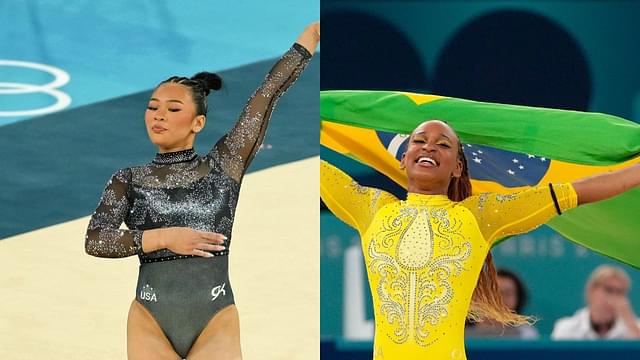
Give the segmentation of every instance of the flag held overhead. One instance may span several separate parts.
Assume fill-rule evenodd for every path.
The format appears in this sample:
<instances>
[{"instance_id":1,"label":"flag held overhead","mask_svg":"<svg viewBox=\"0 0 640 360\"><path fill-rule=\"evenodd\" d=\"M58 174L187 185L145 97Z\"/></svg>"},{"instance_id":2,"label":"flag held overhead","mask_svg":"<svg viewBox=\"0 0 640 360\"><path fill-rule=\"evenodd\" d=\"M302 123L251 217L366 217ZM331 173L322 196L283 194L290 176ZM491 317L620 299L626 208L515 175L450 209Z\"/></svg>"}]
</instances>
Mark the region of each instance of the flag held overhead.
<instances>
[{"instance_id":1,"label":"flag held overhead","mask_svg":"<svg viewBox=\"0 0 640 360\"><path fill-rule=\"evenodd\" d=\"M408 141L407 137L419 123L433 119L446 121L460 137L467 158L474 193L485 192L512 193L538 184L572 182L583 177L623 168L640 162L640 125L616 116L605 114L480 102L439 96L389 91L363 91L335 90L321 92L321 144L339 153L369 165L406 188L407 182L406 175L399 167L399 161ZM640 189L636 188L611 199L579 207L551 220L548 225L572 241L612 258L640 268L640 253L638 249L640 202Z\"/></svg>"}]
</instances>

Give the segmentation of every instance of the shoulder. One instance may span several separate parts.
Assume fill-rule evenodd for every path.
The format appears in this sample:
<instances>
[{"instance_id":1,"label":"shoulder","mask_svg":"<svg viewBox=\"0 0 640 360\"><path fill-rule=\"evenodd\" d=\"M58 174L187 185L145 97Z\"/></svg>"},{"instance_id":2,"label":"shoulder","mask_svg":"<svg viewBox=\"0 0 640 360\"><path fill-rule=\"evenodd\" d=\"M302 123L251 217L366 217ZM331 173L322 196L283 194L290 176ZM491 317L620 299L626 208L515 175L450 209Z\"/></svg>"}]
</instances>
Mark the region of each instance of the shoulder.
<instances>
[{"instance_id":1,"label":"shoulder","mask_svg":"<svg viewBox=\"0 0 640 360\"><path fill-rule=\"evenodd\" d=\"M612 339L628 339L632 334L631 330L621 317L617 317L615 321L614 325L607 335L607 338ZM636 317L636 326L640 326L640 320Z\"/></svg>"},{"instance_id":2,"label":"shoulder","mask_svg":"<svg viewBox=\"0 0 640 360\"><path fill-rule=\"evenodd\" d=\"M539 338L539 333L537 329L536 328L529 324L525 324L518 327L518 331L521 339L535 339Z\"/></svg>"},{"instance_id":3,"label":"shoulder","mask_svg":"<svg viewBox=\"0 0 640 360\"><path fill-rule=\"evenodd\" d=\"M132 173L132 168L130 167L125 167L127 168L122 168L115 171L112 176L110 180L116 180L123 183L128 183L131 181Z\"/></svg>"},{"instance_id":4,"label":"shoulder","mask_svg":"<svg viewBox=\"0 0 640 360\"><path fill-rule=\"evenodd\" d=\"M380 201L387 203L388 202L396 202L400 200L396 197L396 196L389 192L376 188L372 188L377 195L379 197Z\"/></svg>"},{"instance_id":5,"label":"shoulder","mask_svg":"<svg viewBox=\"0 0 640 360\"><path fill-rule=\"evenodd\" d=\"M478 203L484 202L488 199L495 195L494 193L490 192L483 192L481 193L475 194L468 197L462 200L457 202L459 204L463 206L468 207L477 206Z\"/></svg>"},{"instance_id":6,"label":"shoulder","mask_svg":"<svg viewBox=\"0 0 640 360\"><path fill-rule=\"evenodd\" d=\"M370 192L371 200L371 208L375 214L389 205L396 203L400 201L396 196L389 192L376 188L368 188Z\"/></svg>"},{"instance_id":7,"label":"shoulder","mask_svg":"<svg viewBox=\"0 0 640 360\"><path fill-rule=\"evenodd\" d=\"M573 338L580 337L584 332L588 330L587 326L589 322L585 322L585 318L588 318L588 311L585 307L577 311L574 315L558 319L554 324L552 335L553 338Z\"/></svg>"},{"instance_id":8,"label":"shoulder","mask_svg":"<svg viewBox=\"0 0 640 360\"><path fill-rule=\"evenodd\" d=\"M581 308L576 311L573 315L565 317L563 317L557 320L555 324L565 326L575 324L582 322L586 319L588 319L588 309L586 308Z\"/></svg>"},{"instance_id":9,"label":"shoulder","mask_svg":"<svg viewBox=\"0 0 640 360\"><path fill-rule=\"evenodd\" d=\"M481 213L485 206L487 202L491 199L495 197L496 193L487 192L483 192L478 194L472 195L468 197L461 201L455 202L455 204L465 208L472 212L473 214L477 214Z\"/></svg>"}]
</instances>

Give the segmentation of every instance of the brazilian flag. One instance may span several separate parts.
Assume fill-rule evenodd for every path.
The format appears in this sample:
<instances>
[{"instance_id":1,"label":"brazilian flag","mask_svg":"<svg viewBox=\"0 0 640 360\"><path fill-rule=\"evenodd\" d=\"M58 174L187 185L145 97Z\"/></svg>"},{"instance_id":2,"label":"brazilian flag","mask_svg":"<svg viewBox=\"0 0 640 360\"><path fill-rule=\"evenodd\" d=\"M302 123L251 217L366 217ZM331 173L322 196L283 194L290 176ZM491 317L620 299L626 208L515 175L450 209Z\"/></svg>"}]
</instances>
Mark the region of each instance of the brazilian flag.
<instances>
[{"instance_id":1,"label":"brazilian flag","mask_svg":"<svg viewBox=\"0 0 640 360\"><path fill-rule=\"evenodd\" d=\"M474 193L485 192L513 193L528 187L551 182L570 182L588 176L620 169L640 162L640 125L628 120L605 114L479 102L440 96L390 91L345 91L321 91L321 144L327 148L371 166L405 188L407 184L406 176L399 168L399 161L408 141L408 136L417 125L432 118L445 121L459 134L468 163ZM553 219L547 224L568 239L597 252L640 269L640 187L610 199L581 206Z\"/></svg>"}]
</instances>

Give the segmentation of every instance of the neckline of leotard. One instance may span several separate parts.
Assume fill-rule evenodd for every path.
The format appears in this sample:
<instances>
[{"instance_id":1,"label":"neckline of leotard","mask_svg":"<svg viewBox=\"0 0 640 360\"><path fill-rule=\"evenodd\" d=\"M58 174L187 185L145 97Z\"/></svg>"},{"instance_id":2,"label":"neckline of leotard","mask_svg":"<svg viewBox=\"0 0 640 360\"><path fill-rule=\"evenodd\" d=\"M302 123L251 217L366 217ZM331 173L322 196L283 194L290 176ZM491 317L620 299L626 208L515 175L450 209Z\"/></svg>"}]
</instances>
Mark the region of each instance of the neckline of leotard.
<instances>
[{"instance_id":1,"label":"neckline of leotard","mask_svg":"<svg viewBox=\"0 0 640 360\"><path fill-rule=\"evenodd\" d=\"M440 194L436 195L423 194L415 193L407 193L407 202L411 203L422 204L443 204L451 201L450 200L447 195Z\"/></svg>"},{"instance_id":2,"label":"neckline of leotard","mask_svg":"<svg viewBox=\"0 0 640 360\"><path fill-rule=\"evenodd\" d=\"M155 164L163 165L168 164L173 164L177 163L186 162L193 160L197 155L193 148L189 149L183 150L173 152L157 153L155 157L152 162Z\"/></svg>"}]
</instances>

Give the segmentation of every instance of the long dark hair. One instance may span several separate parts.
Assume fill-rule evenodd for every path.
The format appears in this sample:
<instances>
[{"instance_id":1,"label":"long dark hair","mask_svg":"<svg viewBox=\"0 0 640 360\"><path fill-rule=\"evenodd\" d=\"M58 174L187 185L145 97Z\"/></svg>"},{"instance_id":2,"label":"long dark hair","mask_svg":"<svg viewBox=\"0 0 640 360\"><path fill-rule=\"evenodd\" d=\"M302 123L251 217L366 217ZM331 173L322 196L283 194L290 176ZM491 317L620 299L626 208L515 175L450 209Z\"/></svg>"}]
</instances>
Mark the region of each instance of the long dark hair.
<instances>
[{"instance_id":1,"label":"long dark hair","mask_svg":"<svg viewBox=\"0 0 640 360\"><path fill-rule=\"evenodd\" d=\"M479 279L473 294L467 318L473 322L479 322L485 320L494 320L506 325L510 325L515 326L534 322L533 318L517 314L507 307L503 302L497 284L497 273L492 258L491 252L489 250L480 274ZM462 144L459 139L458 144L458 157L462 164L462 171L460 177L453 177L450 181L447 194L449 199L457 202L463 200L472 195L472 186L469 175L467 161L463 149Z\"/></svg>"}]
</instances>

